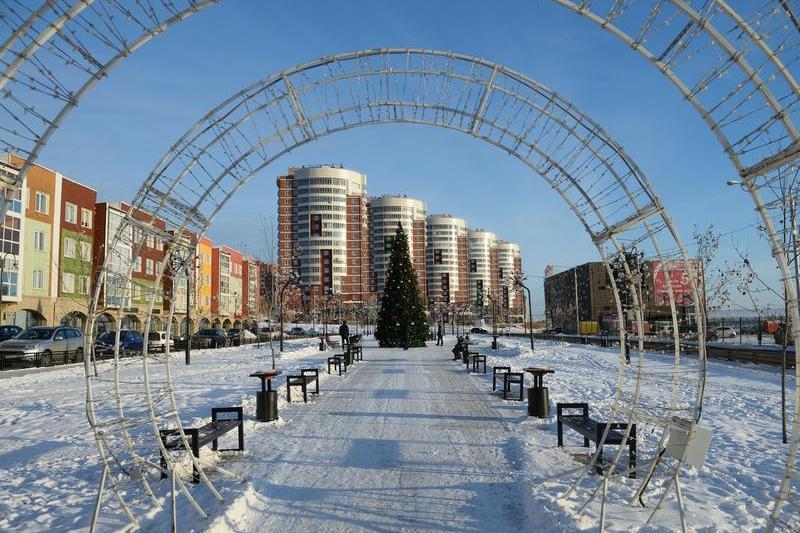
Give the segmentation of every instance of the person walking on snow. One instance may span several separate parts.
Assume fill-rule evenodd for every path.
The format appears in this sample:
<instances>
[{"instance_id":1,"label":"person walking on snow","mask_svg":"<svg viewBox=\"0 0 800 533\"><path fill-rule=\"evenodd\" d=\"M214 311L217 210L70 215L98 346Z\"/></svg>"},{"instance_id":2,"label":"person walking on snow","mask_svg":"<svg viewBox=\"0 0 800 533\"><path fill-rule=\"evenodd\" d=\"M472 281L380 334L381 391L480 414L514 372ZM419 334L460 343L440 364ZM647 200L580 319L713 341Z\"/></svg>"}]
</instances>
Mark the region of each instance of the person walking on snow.
<instances>
[{"instance_id":1,"label":"person walking on snow","mask_svg":"<svg viewBox=\"0 0 800 533\"><path fill-rule=\"evenodd\" d=\"M439 322L437 328L437 346L443 346L443 329L442 324L443 323Z\"/></svg>"},{"instance_id":2,"label":"person walking on snow","mask_svg":"<svg viewBox=\"0 0 800 533\"><path fill-rule=\"evenodd\" d=\"M346 320L343 320L341 325L339 329L339 334L342 340L342 347L344 348L347 344L349 337L349 329L347 325Z\"/></svg>"}]
</instances>

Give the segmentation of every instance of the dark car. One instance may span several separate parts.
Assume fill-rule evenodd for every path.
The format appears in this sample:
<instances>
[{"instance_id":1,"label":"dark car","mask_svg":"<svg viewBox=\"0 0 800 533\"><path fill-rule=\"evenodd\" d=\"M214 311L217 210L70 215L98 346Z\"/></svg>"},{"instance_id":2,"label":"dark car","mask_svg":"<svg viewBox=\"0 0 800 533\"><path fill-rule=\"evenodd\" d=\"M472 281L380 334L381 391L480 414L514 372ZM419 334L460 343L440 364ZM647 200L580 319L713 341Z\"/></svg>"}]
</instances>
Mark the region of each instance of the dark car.
<instances>
[{"instance_id":1,"label":"dark car","mask_svg":"<svg viewBox=\"0 0 800 533\"><path fill-rule=\"evenodd\" d=\"M143 351L144 341L143 335L139 332L134 330L120 330L120 352L139 352ZM107 331L99 336L95 342L95 350L97 354L105 355L113 353L116 340L116 331Z\"/></svg>"},{"instance_id":2,"label":"dark car","mask_svg":"<svg viewBox=\"0 0 800 533\"><path fill-rule=\"evenodd\" d=\"M561 325L556 325L544 330L545 335L546 334L560 334L564 331L563 330Z\"/></svg>"},{"instance_id":3,"label":"dark car","mask_svg":"<svg viewBox=\"0 0 800 533\"><path fill-rule=\"evenodd\" d=\"M239 346L241 343L242 335L242 331L237 328L227 329L227 336L230 342L230 345L235 346Z\"/></svg>"},{"instance_id":4,"label":"dark car","mask_svg":"<svg viewBox=\"0 0 800 533\"><path fill-rule=\"evenodd\" d=\"M470 333L477 334L487 334L489 333L486 329L478 327L473 327L470 331Z\"/></svg>"},{"instance_id":5,"label":"dark car","mask_svg":"<svg viewBox=\"0 0 800 533\"><path fill-rule=\"evenodd\" d=\"M196 334L192 335L192 345L197 347L214 348L224 347L227 340L227 336L224 329L217 328L200 329Z\"/></svg>"},{"instance_id":6,"label":"dark car","mask_svg":"<svg viewBox=\"0 0 800 533\"><path fill-rule=\"evenodd\" d=\"M0 326L0 342L14 337L23 331L22 327L15 325L6 325L4 326Z\"/></svg>"}]
</instances>

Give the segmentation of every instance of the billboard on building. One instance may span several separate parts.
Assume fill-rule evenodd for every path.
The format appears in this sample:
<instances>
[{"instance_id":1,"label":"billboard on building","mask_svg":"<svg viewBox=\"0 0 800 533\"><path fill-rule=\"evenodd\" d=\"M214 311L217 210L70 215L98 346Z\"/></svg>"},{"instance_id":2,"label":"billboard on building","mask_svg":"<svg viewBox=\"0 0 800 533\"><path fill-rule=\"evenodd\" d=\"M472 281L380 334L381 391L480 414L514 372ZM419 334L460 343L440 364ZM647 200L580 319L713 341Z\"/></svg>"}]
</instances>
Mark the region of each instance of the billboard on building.
<instances>
[{"instance_id":1,"label":"billboard on building","mask_svg":"<svg viewBox=\"0 0 800 533\"><path fill-rule=\"evenodd\" d=\"M656 306L670 306L667 278L666 272L669 272L669 279L676 305L683 306L694 305L694 297L691 280L693 276L702 298L702 281L700 277L701 270L699 260L689 260L687 270L687 264L680 260L670 261L653 260L652 264L653 278L654 302Z\"/></svg>"}]
</instances>

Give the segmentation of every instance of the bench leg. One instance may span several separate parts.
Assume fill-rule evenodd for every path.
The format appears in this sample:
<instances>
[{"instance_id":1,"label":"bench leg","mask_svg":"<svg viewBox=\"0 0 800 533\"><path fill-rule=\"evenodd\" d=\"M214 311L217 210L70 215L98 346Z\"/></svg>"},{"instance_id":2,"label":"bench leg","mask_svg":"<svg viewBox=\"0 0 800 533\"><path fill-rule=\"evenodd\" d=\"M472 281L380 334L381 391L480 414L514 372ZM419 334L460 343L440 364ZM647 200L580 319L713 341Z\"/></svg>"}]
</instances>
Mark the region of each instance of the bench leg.
<instances>
[{"instance_id":1,"label":"bench leg","mask_svg":"<svg viewBox=\"0 0 800 533\"><path fill-rule=\"evenodd\" d=\"M191 432L191 446L194 457L199 459L199 441L198 443L199 436L197 430ZM196 465L193 460L193 476L192 483L199 483L200 479L199 472Z\"/></svg>"},{"instance_id":2,"label":"bench leg","mask_svg":"<svg viewBox=\"0 0 800 533\"><path fill-rule=\"evenodd\" d=\"M238 427L238 437L239 451L244 451L244 424L243 420L242 420Z\"/></svg>"},{"instance_id":3,"label":"bench leg","mask_svg":"<svg viewBox=\"0 0 800 533\"><path fill-rule=\"evenodd\" d=\"M291 386L287 377L287 402L291 403Z\"/></svg>"},{"instance_id":4,"label":"bench leg","mask_svg":"<svg viewBox=\"0 0 800 533\"><path fill-rule=\"evenodd\" d=\"M331 373L331 362L332 361L328 360L327 365L327 371L330 376Z\"/></svg>"},{"instance_id":5,"label":"bench leg","mask_svg":"<svg viewBox=\"0 0 800 533\"><path fill-rule=\"evenodd\" d=\"M307 384L304 382L302 385L302 390L304 403L307 403Z\"/></svg>"},{"instance_id":6,"label":"bench leg","mask_svg":"<svg viewBox=\"0 0 800 533\"><path fill-rule=\"evenodd\" d=\"M629 453L629 477L634 479L637 477L636 468L637 451L636 448L636 426L637 425L633 424L630 432L628 441Z\"/></svg>"},{"instance_id":7,"label":"bench leg","mask_svg":"<svg viewBox=\"0 0 800 533\"><path fill-rule=\"evenodd\" d=\"M160 479L164 479L168 477L166 472L168 465L163 451L161 451L160 454L160 462L161 470Z\"/></svg>"},{"instance_id":8,"label":"bench leg","mask_svg":"<svg viewBox=\"0 0 800 533\"><path fill-rule=\"evenodd\" d=\"M561 418L559 412L559 416L557 418L557 446L559 447L563 447L563 427Z\"/></svg>"},{"instance_id":9,"label":"bench leg","mask_svg":"<svg viewBox=\"0 0 800 533\"><path fill-rule=\"evenodd\" d=\"M496 373L493 372L493 391L496 391Z\"/></svg>"}]
</instances>

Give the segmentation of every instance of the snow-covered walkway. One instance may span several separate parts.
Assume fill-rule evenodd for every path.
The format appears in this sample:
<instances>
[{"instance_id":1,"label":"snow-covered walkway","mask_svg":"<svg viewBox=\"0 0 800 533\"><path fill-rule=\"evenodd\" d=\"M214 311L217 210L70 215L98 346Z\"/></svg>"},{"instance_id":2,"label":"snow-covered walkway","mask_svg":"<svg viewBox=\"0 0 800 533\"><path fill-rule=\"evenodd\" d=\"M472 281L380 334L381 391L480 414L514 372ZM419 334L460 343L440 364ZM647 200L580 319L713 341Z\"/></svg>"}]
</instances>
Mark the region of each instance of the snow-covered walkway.
<instances>
[{"instance_id":1,"label":"snow-covered walkway","mask_svg":"<svg viewBox=\"0 0 800 533\"><path fill-rule=\"evenodd\" d=\"M492 406L490 394L451 360L450 347L398 350L365 349L365 362L353 366L346 376L326 379L320 396L307 404L295 403L282 407L283 425L264 424L249 433L247 446L252 451L243 472L252 486L214 523L215 527L240 531L357 531L439 530L460 531L483 529L489 524L500 531L521 530L525 521L524 489L517 484L515 464L520 460L510 427Z\"/></svg>"}]
</instances>

